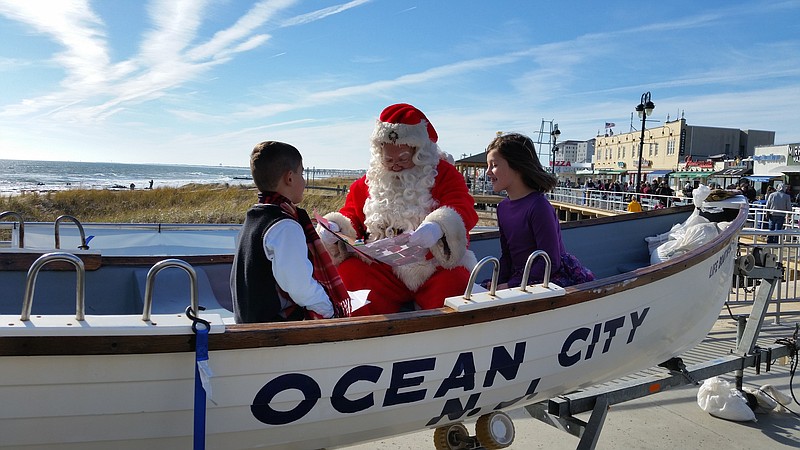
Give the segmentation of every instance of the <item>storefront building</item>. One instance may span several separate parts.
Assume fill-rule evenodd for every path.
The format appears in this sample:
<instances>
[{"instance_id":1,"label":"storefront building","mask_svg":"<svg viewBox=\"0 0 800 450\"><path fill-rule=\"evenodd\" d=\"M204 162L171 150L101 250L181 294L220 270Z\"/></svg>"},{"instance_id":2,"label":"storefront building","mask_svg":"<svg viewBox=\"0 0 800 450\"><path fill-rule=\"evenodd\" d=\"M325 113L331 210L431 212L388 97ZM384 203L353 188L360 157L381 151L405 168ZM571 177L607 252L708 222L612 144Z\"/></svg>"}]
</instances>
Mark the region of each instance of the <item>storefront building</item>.
<instances>
[{"instance_id":1,"label":"storefront building","mask_svg":"<svg viewBox=\"0 0 800 450\"><path fill-rule=\"evenodd\" d=\"M761 183L762 192L764 193L767 185L774 185L778 182L787 183L792 186L792 198L794 199L800 190L800 143L792 143L794 144L772 145L759 146L755 148L755 153L753 157L753 175L746 177L757 183Z\"/></svg>"},{"instance_id":2,"label":"storefront building","mask_svg":"<svg viewBox=\"0 0 800 450\"><path fill-rule=\"evenodd\" d=\"M711 156L732 160L736 158L743 159L753 155L757 146L770 145L774 143L774 131L746 130L687 125L684 118L678 120L665 122L662 126L646 129L643 142L641 130L616 135L612 134L596 137L594 167L595 171L622 171L615 180L624 182L635 181L640 170L642 181L661 181L665 179L674 190L680 191L688 182L695 186L701 183L707 184L715 171ZM641 165L639 151L642 146Z\"/></svg>"}]
</instances>

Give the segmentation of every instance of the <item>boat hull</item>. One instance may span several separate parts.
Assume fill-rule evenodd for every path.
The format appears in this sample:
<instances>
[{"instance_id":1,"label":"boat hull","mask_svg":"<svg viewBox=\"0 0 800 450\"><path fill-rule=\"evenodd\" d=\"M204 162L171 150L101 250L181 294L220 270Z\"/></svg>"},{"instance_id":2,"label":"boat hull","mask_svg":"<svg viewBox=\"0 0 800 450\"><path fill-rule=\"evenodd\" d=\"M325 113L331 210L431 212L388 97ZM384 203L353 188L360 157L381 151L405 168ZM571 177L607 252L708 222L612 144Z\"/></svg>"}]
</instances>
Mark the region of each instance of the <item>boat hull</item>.
<instances>
[{"instance_id":1,"label":"boat hull","mask_svg":"<svg viewBox=\"0 0 800 450\"><path fill-rule=\"evenodd\" d=\"M288 448L307 449L344 445L475 418L495 410L511 409L653 366L693 346L703 338L718 316L731 282L736 242L732 238L687 268L629 290L622 285L640 283L636 276L602 288L610 294L549 310L454 327L343 341L210 351L213 394L207 405L207 444L209 448ZM0 413L1 446L32 445L36 448L126 448L151 442L160 447L186 448L192 441L193 353L177 353L4 356L0 397L4 405L16 405ZM212 341L224 339L224 335L212 335ZM482 311L452 314L480 315Z\"/></svg>"},{"instance_id":2,"label":"boat hull","mask_svg":"<svg viewBox=\"0 0 800 450\"><path fill-rule=\"evenodd\" d=\"M205 432L206 448L230 449L245 448L308 449L346 445L477 418L492 411L513 409L654 366L686 351L703 339L717 318L731 286L739 232L747 213L743 208L733 223L714 240L667 262L622 271L605 267L603 279L545 294L504 289L489 299L475 308L461 311L451 308L358 318L263 324L231 324L217 315L204 315L212 324L209 340L209 365L212 371ZM0 316L0 404L0 447L49 449L164 448L187 448L193 443L195 340L189 320L181 315L154 315L150 322L143 322L140 315L89 315L81 322L70 316L33 315L28 322L8 313ZM605 240L615 230L628 236L652 233L639 224L653 222L658 214L599 220L615 228L593 228L576 235ZM642 249L628 248L625 260L641 259Z\"/></svg>"}]
</instances>

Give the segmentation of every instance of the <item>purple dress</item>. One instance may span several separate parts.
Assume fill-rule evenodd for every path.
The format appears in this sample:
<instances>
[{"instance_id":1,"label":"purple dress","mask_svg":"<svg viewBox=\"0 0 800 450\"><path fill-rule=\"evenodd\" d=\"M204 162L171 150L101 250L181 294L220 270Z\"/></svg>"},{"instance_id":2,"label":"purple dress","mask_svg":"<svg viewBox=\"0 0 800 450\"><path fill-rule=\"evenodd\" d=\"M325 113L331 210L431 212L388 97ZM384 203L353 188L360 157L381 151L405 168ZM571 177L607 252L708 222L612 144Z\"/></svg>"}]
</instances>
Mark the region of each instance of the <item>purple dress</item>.
<instances>
[{"instance_id":1,"label":"purple dress","mask_svg":"<svg viewBox=\"0 0 800 450\"><path fill-rule=\"evenodd\" d=\"M497 212L500 234L501 252L499 278L498 283L508 283L509 287L515 287L520 285L523 271L528 257L534 250L544 250L551 259L551 281L563 287L595 279L590 271L579 263L575 257L567 253L562 240L560 226L555 210L542 192L532 192L526 196L516 200L504 199L498 204ZM542 282L544 275L545 261L538 257L533 263L528 280L529 284Z\"/></svg>"}]
</instances>

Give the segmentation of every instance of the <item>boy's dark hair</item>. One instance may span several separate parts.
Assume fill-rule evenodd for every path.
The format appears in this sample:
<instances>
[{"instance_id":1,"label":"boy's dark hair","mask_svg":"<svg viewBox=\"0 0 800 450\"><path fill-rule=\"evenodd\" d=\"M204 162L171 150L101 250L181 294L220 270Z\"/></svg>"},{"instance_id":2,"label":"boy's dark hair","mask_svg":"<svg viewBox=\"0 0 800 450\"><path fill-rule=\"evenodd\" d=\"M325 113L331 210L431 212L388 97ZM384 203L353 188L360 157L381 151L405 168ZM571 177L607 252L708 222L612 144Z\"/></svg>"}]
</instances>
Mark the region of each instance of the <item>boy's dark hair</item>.
<instances>
[{"instance_id":1,"label":"boy's dark hair","mask_svg":"<svg viewBox=\"0 0 800 450\"><path fill-rule=\"evenodd\" d=\"M558 180L554 174L546 172L539 160L535 150L533 141L528 137L524 135L516 133L512 133L499 136L492 141L487 148L487 152L497 150L500 154L508 163L510 168L519 172L526 186L538 192L550 192L557 184Z\"/></svg>"},{"instance_id":2,"label":"boy's dark hair","mask_svg":"<svg viewBox=\"0 0 800 450\"><path fill-rule=\"evenodd\" d=\"M251 153L250 160L250 166L252 177L256 186L261 192L274 191L277 187L280 179L286 172L298 169L302 164L302 157L299 151L294 147L285 143L274 141L265 141L256 145Z\"/></svg>"}]
</instances>

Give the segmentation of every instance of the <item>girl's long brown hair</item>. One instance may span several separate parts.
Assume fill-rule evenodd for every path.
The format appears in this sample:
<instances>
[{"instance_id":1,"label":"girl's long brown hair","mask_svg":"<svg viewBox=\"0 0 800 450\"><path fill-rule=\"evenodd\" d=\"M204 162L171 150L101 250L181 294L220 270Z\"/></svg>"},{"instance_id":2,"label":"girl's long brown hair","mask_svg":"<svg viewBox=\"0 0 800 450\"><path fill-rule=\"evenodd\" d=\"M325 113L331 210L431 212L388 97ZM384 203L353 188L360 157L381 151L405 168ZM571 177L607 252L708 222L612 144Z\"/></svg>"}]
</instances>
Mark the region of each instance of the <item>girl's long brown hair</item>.
<instances>
[{"instance_id":1,"label":"girl's long brown hair","mask_svg":"<svg viewBox=\"0 0 800 450\"><path fill-rule=\"evenodd\" d=\"M533 141L528 137L524 135L516 133L509 133L497 137L491 142L487 148L487 152L497 150L500 154L508 163L510 168L517 171L522 175L522 179L526 186L538 192L547 192L552 190L557 184L557 177L553 174L545 171L536 153Z\"/></svg>"}]
</instances>

